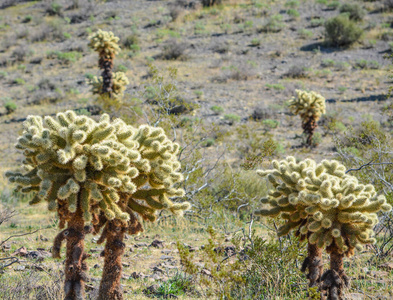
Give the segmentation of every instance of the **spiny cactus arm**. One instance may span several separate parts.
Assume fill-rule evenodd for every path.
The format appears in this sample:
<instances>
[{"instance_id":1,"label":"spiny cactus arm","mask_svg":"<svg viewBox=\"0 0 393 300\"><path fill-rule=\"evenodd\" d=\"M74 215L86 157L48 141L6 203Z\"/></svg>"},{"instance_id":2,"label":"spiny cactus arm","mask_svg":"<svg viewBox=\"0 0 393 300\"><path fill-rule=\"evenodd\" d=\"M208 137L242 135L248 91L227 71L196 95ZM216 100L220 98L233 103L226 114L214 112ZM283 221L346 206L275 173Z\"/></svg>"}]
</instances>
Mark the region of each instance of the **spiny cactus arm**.
<instances>
[{"instance_id":1,"label":"spiny cactus arm","mask_svg":"<svg viewBox=\"0 0 393 300\"><path fill-rule=\"evenodd\" d=\"M118 44L119 38L115 36L114 36L113 32L111 32L103 31L99 29L97 32L89 36L89 47L90 47L94 50L100 53L100 55L111 56L116 55L120 50L120 48Z\"/></svg>"}]
</instances>

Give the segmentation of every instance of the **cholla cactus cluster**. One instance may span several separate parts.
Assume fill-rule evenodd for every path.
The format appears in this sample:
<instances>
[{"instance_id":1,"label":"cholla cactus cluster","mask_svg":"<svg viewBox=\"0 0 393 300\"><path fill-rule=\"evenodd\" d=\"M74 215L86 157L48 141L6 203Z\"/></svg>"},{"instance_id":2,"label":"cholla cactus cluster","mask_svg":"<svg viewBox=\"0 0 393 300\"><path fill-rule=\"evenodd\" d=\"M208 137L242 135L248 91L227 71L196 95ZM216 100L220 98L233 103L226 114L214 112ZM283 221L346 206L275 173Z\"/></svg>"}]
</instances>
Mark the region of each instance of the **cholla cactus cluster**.
<instances>
[{"instance_id":1,"label":"cholla cactus cluster","mask_svg":"<svg viewBox=\"0 0 393 300\"><path fill-rule=\"evenodd\" d=\"M112 57L117 54L120 50L120 48L118 44L119 38L114 35L113 32L109 31L103 31L99 29L97 32L89 36L89 47L96 51L101 55L103 56Z\"/></svg>"},{"instance_id":2,"label":"cholla cactus cluster","mask_svg":"<svg viewBox=\"0 0 393 300\"><path fill-rule=\"evenodd\" d=\"M86 116L78 116L72 111L57 114L56 118L47 116L43 119L39 116L29 116L23 125L23 133L15 147L22 150L26 158L24 162L27 173L6 173L10 181L18 184L18 190L37 193L30 204L34 204L43 200L47 201L49 210L58 210L62 225L70 219L70 214L76 211L79 198L85 222L95 221L102 210L108 220L116 219L128 221L132 212L137 212L145 219L154 220L156 209L168 209L175 213L188 208L188 203L174 204L167 197L182 196L184 192L180 189L173 188L173 184L182 180L182 175L179 171L180 167L177 157L179 145L169 140L161 128L155 128L145 125L135 128L118 119L111 122L109 116L104 113L98 122ZM118 205L119 199L127 196L127 207L122 210Z\"/></svg>"},{"instance_id":3,"label":"cholla cactus cluster","mask_svg":"<svg viewBox=\"0 0 393 300\"><path fill-rule=\"evenodd\" d=\"M302 120L302 126L304 133L308 135L307 144L311 146L312 140L312 136L315 129L317 127L316 123L319 119L326 111L325 98L318 94L314 92L308 92L300 90L296 90L297 96L292 98L289 102L289 107L292 113L300 116Z\"/></svg>"},{"instance_id":4,"label":"cholla cactus cluster","mask_svg":"<svg viewBox=\"0 0 393 300\"><path fill-rule=\"evenodd\" d=\"M274 217L279 216L287 221L279 230L279 235L285 235L291 230L298 229L297 233L304 238L308 236L308 242L322 248L326 247L329 252L333 245L340 253L351 255L354 249L362 249L362 244L375 243L373 228L378 223L377 211L391 211L391 206L387 204L384 195L377 196L373 186L360 184L356 178L345 173L345 167L337 161L329 161L325 160L318 164L309 158L297 164L294 157L289 157L285 160L279 161L273 161L274 170L256 171L261 176L266 176L274 188L262 202L270 205L270 209L263 209L257 212L261 215Z\"/></svg>"},{"instance_id":5,"label":"cholla cactus cluster","mask_svg":"<svg viewBox=\"0 0 393 300\"><path fill-rule=\"evenodd\" d=\"M124 72L117 72L113 74L112 92L112 96L115 100L119 101L123 98L126 87L129 83L129 81ZM94 94L100 94L102 93L103 85L103 80L102 76L96 77L98 76L94 76L91 80L88 81L88 84L91 85L91 92Z\"/></svg>"},{"instance_id":6,"label":"cholla cactus cluster","mask_svg":"<svg viewBox=\"0 0 393 300\"><path fill-rule=\"evenodd\" d=\"M89 47L98 52L99 56L99 68L103 71L99 78L95 77L89 82L92 86L92 92L95 94L99 94L104 97L107 96L118 101L123 97L124 91L129 82L124 73L120 72L113 74L112 72L114 63L113 63L115 55L121 50L118 44L119 38L110 32L99 30L90 36L89 37Z\"/></svg>"}]
</instances>

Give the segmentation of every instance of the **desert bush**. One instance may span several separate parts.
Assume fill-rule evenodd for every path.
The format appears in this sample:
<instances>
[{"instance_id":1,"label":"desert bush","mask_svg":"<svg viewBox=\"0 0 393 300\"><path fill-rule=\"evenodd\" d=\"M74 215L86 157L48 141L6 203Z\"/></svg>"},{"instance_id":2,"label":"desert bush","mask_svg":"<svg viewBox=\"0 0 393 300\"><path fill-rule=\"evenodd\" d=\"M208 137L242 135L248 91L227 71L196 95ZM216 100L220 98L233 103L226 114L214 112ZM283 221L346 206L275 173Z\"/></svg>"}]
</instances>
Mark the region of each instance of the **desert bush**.
<instances>
[{"instance_id":1,"label":"desert bush","mask_svg":"<svg viewBox=\"0 0 393 300\"><path fill-rule=\"evenodd\" d=\"M17 107L18 106L14 103L16 102L11 101L7 101L4 105L4 107L6 110L6 114L10 114L16 111Z\"/></svg>"},{"instance_id":2,"label":"desert bush","mask_svg":"<svg viewBox=\"0 0 393 300\"><path fill-rule=\"evenodd\" d=\"M223 3L225 1L223 0L201 0L201 2L204 8L205 7L210 7L215 5L219 5Z\"/></svg>"},{"instance_id":3,"label":"desert bush","mask_svg":"<svg viewBox=\"0 0 393 300\"><path fill-rule=\"evenodd\" d=\"M235 123L240 121L241 119L241 117L235 114L226 114L224 115L224 119L229 125L233 125Z\"/></svg>"},{"instance_id":4,"label":"desert bush","mask_svg":"<svg viewBox=\"0 0 393 300\"><path fill-rule=\"evenodd\" d=\"M15 58L16 61L21 62L25 61L26 57L30 54L30 51L28 47L26 46L20 46L14 50L13 51L11 57Z\"/></svg>"},{"instance_id":5,"label":"desert bush","mask_svg":"<svg viewBox=\"0 0 393 300\"><path fill-rule=\"evenodd\" d=\"M183 42L179 42L175 40L171 40L165 45L164 46L162 52L160 56L162 59L169 60L186 60L187 58L186 49L187 51L188 46L187 44Z\"/></svg>"},{"instance_id":6,"label":"desert bush","mask_svg":"<svg viewBox=\"0 0 393 300\"><path fill-rule=\"evenodd\" d=\"M357 3L352 3L354 4L348 3L344 3L340 8L340 12L343 13L348 14L350 20L358 21L363 20L364 17L366 13L364 9Z\"/></svg>"},{"instance_id":7,"label":"desert bush","mask_svg":"<svg viewBox=\"0 0 393 300\"><path fill-rule=\"evenodd\" d=\"M275 16L271 16L265 24L258 30L261 32L270 33L268 32L275 33L280 32L284 27L285 26L283 22L282 21L282 16L280 15L273 15Z\"/></svg>"},{"instance_id":8,"label":"desert bush","mask_svg":"<svg viewBox=\"0 0 393 300\"><path fill-rule=\"evenodd\" d=\"M389 11L393 10L393 0L386 0L382 3L384 4L384 8Z\"/></svg>"},{"instance_id":9,"label":"desert bush","mask_svg":"<svg viewBox=\"0 0 393 300\"><path fill-rule=\"evenodd\" d=\"M63 14L63 6L56 2L50 2L52 3L48 3L46 9L46 13L51 16L60 16L60 18Z\"/></svg>"},{"instance_id":10,"label":"desert bush","mask_svg":"<svg viewBox=\"0 0 393 300\"><path fill-rule=\"evenodd\" d=\"M212 112L216 115L220 115L224 110L224 108L223 107L214 105L215 106L211 106L210 108Z\"/></svg>"},{"instance_id":11,"label":"desert bush","mask_svg":"<svg viewBox=\"0 0 393 300\"><path fill-rule=\"evenodd\" d=\"M287 73L283 74L283 77L286 78L291 78L295 79L302 78L308 78L309 76L307 72L305 66L295 65L289 69Z\"/></svg>"},{"instance_id":12,"label":"desert bush","mask_svg":"<svg viewBox=\"0 0 393 300\"><path fill-rule=\"evenodd\" d=\"M330 44L334 46L349 46L359 40L362 35L363 31L361 28L359 28L355 22L349 19L348 15L343 14L338 16L337 16L326 21L325 26L325 35L326 41Z\"/></svg>"},{"instance_id":13,"label":"desert bush","mask_svg":"<svg viewBox=\"0 0 393 300\"><path fill-rule=\"evenodd\" d=\"M204 298L217 297L221 299L306 299L305 282L295 263L297 255L305 253L294 238L286 238L279 241L270 239L266 240L255 236L251 231L248 235L240 233L232 239L230 244L224 242L224 237L211 227L207 229L209 237L202 251L202 263L201 265L182 243L178 242L177 245L184 271L192 276L193 280L199 283Z\"/></svg>"}]
</instances>

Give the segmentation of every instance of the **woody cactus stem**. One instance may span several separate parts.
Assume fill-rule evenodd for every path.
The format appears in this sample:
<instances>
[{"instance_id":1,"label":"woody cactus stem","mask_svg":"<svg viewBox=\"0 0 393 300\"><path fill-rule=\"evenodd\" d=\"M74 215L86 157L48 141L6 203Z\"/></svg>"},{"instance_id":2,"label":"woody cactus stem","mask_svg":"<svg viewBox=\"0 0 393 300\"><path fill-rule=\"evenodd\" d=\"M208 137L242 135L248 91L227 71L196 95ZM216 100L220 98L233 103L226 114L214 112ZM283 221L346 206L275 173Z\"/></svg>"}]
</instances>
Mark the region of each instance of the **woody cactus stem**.
<instances>
[{"instance_id":1,"label":"woody cactus stem","mask_svg":"<svg viewBox=\"0 0 393 300\"><path fill-rule=\"evenodd\" d=\"M102 94L107 94L111 97L112 96L113 76L112 70L113 68L113 63L114 55L108 56L104 52L100 52L99 55L99 67L102 71L101 75L103 79L102 92Z\"/></svg>"},{"instance_id":2,"label":"woody cactus stem","mask_svg":"<svg viewBox=\"0 0 393 300\"><path fill-rule=\"evenodd\" d=\"M303 262L301 270L303 273L308 269L307 279L309 280L309 287L315 287L315 286L319 287L323 270L322 255L322 249L313 244L308 243L308 256Z\"/></svg>"},{"instance_id":3,"label":"woody cactus stem","mask_svg":"<svg viewBox=\"0 0 393 300\"><path fill-rule=\"evenodd\" d=\"M331 250L330 257L330 270L325 271L321 279L322 283L322 289L325 299L330 300L340 300L344 299L344 289L350 286L350 281L349 277L345 273L343 263L344 253L340 253L339 249L335 249L334 245Z\"/></svg>"},{"instance_id":4,"label":"woody cactus stem","mask_svg":"<svg viewBox=\"0 0 393 300\"><path fill-rule=\"evenodd\" d=\"M115 219L107 223L100 241L101 243L105 237L106 241L105 249L101 255L105 257L104 268L101 282L100 284L98 300L104 300L108 299L119 300L123 299L120 283L122 271L122 263L121 259L125 249L124 236L129 227L125 223Z\"/></svg>"},{"instance_id":5,"label":"woody cactus stem","mask_svg":"<svg viewBox=\"0 0 393 300\"><path fill-rule=\"evenodd\" d=\"M53 250L53 256L56 258L60 258L60 254L61 244L63 240L66 240L66 250L65 273L65 283L64 288L65 296L64 300L77 300L84 299L85 282L89 280L85 272L88 268L85 259L90 256L84 252L84 241L85 235L91 231L89 226L84 227L84 222L82 210L79 208L74 214L73 218L70 219L68 223L68 228L59 233L55 238Z\"/></svg>"},{"instance_id":6,"label":"woody cactus stem","mask_svg":"<svg viewBox=\"0 0 393 300\"><path fill-rule=\"evenodd\" d=\"M304 134L307 136L306 140L306 144L310 146L312 145L312 138L314 134L314 132L317 126L317 122L314 116L312 116L302 121L302 129L304 130Z\"/></svg>"}]
</instances>

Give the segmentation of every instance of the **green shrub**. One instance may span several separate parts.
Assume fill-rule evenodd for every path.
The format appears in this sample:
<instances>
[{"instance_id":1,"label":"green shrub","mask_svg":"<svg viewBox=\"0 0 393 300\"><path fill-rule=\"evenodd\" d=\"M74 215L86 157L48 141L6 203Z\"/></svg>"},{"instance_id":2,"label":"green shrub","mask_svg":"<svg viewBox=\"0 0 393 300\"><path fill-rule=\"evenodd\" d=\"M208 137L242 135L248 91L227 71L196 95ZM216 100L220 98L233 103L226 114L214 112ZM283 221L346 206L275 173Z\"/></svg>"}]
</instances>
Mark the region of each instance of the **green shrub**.
<instances>
[{"instance_id":1,"label":"green shrub","mask_svg":"<svg viewBox=\"0 0 393 300\"><path fill-rule=\"evenodd\" d=\"M300 16L299 12L295 9L289 9L287 12L288 15L295 19L299 17Z\"/></svg>"},{"instance_id":2,"label":"green shrub","mask_svg":"<svg viewBox=\"0 0 393 300\"><path fill-rule=\"evenodd\" d=\"M265 86L269 89L281 90L285 90L285 86L284 86L281 84L266 84Z\"/></svg>"},{"instance_id":3,"label":"green shrub","mask_svg":"<svg viewBox=\"0 0 393 300\"><path fill-rule=\"evenodd\" d=\"M304 39L309 39L313 37L313 32L311 30L303 29L305 28L299 30L299 36Z\"/></svg>"},{"instance_id":4,"label":"green shrub","mask_svg":"<svg viewBox=\"0 0 393 300\"><path fill-rule=\"evenodd\" d=\"M261 42L260 39L256 38L253 38L251 41L251 46L255 47L260 45Z\"/></svg>"},{"instance_id":5,"label":"green shrub","mask_svg":"<svg viewBox=\"0 0 393 300\"><path fill-rule=\"evenodd\" d=\"M17 105L12 101L8 101L4 104L4 108L6 109L6 114L10 114L12 113L17 109Z\"/></svg>"},{"instance_id":6,"label":"green shrub","mask_svg":"<svg viewBox=\"0 0 393 300\"><path fill-rule=\"evenodd\" d=\"M278 127L279 125L279 121L271 119L265 119L267 120L263 120L262 123L265 126L269 128L272 128L273 129Z\"/></svg>"},{"instance_id":7,"label":"green shrub","mask_svg":"<svg viewBox=\"0 0 393 300\"><path fill-rule=\"evenodd\" d=\"M217 115L221 114L224 110L224 108L223 107L214 105L215 106L211 106L210 108L215 115Z\"/></svg>"},{"instance_id":8,"label":"green shrub","mask_svg":"<svg viewBox=\"0 0 393 300\"><path fill-rule=\"evenodd\" d=\"M274 33L280 32L283 28L284 27L284 23L282 21L282 16L280 15L273 15L273 16L269 18L267 22L259 31L269 33L269 32Z\"/></svg>"},{"instance_id":9,"label":"green shrub","mask_svg":"<svg viewBox=\"0 0 393 300\"><path fill-rule=\"evenodd\" d=\"M327 4L327 8L330 10L335 10L340 6L340 2L338 1L333 1Z\"/></svg>"},{"instance_id":10,"label":"green shrub","mask_svg":"<svg viewBox=\"0 0 393 300\"><path fill-rule=\"evenodd\" d=\"M365 11L364 10L359 4L355 3L354 4L348 3L344 3L340 8L340 12L343 13L348 14L350 20L359 21L363 19L365 15Z\"/></svg>"},{"instance_id":11,"label":"green shrub","mask_svg":"<svg viewBox=\"0 0 393 300\"><path fill-rule=\"evenodd\" d=\"M233 125L235 123L240 121L241 119L241 117L235 114L228 114L224 115L224 120L228 122L230 124L228 125Z\"/></svg>"},{"instance_id":12,"label":"green shrub","mask_svg":"<svg viewBox=\"0 0 393 300\"><path fill-rule=\"evenodd\" d=\"M23 85L25 84L25 80L21 78L17 78L13 80L12 83L18 85Z\"/></svg>"},{"instance_id":13,"label":"green shrub","mask_svg":"<svg viewBox=\"0 0 393 300\"><path fill-rule=\"evenodd\" d=\"M344 14L337 16L330 19L325 23L325 33L326 41L330 44L334 46L348 46L354 43L359 40L363 32L363 30L357 26L355 22L349 19L349 15Z\"/></svg>"},{"instance_id":14,"label":"green shrub","mask_svg":"<svg viewBox=\"0 0 393 300\"><path fill-rule=\"evenodd\" d=\"M325 21L324 19L320 18L313 18L310 23L310 26L313 28L315 28L323 25Z\"/></svg>"}]
</instances>

